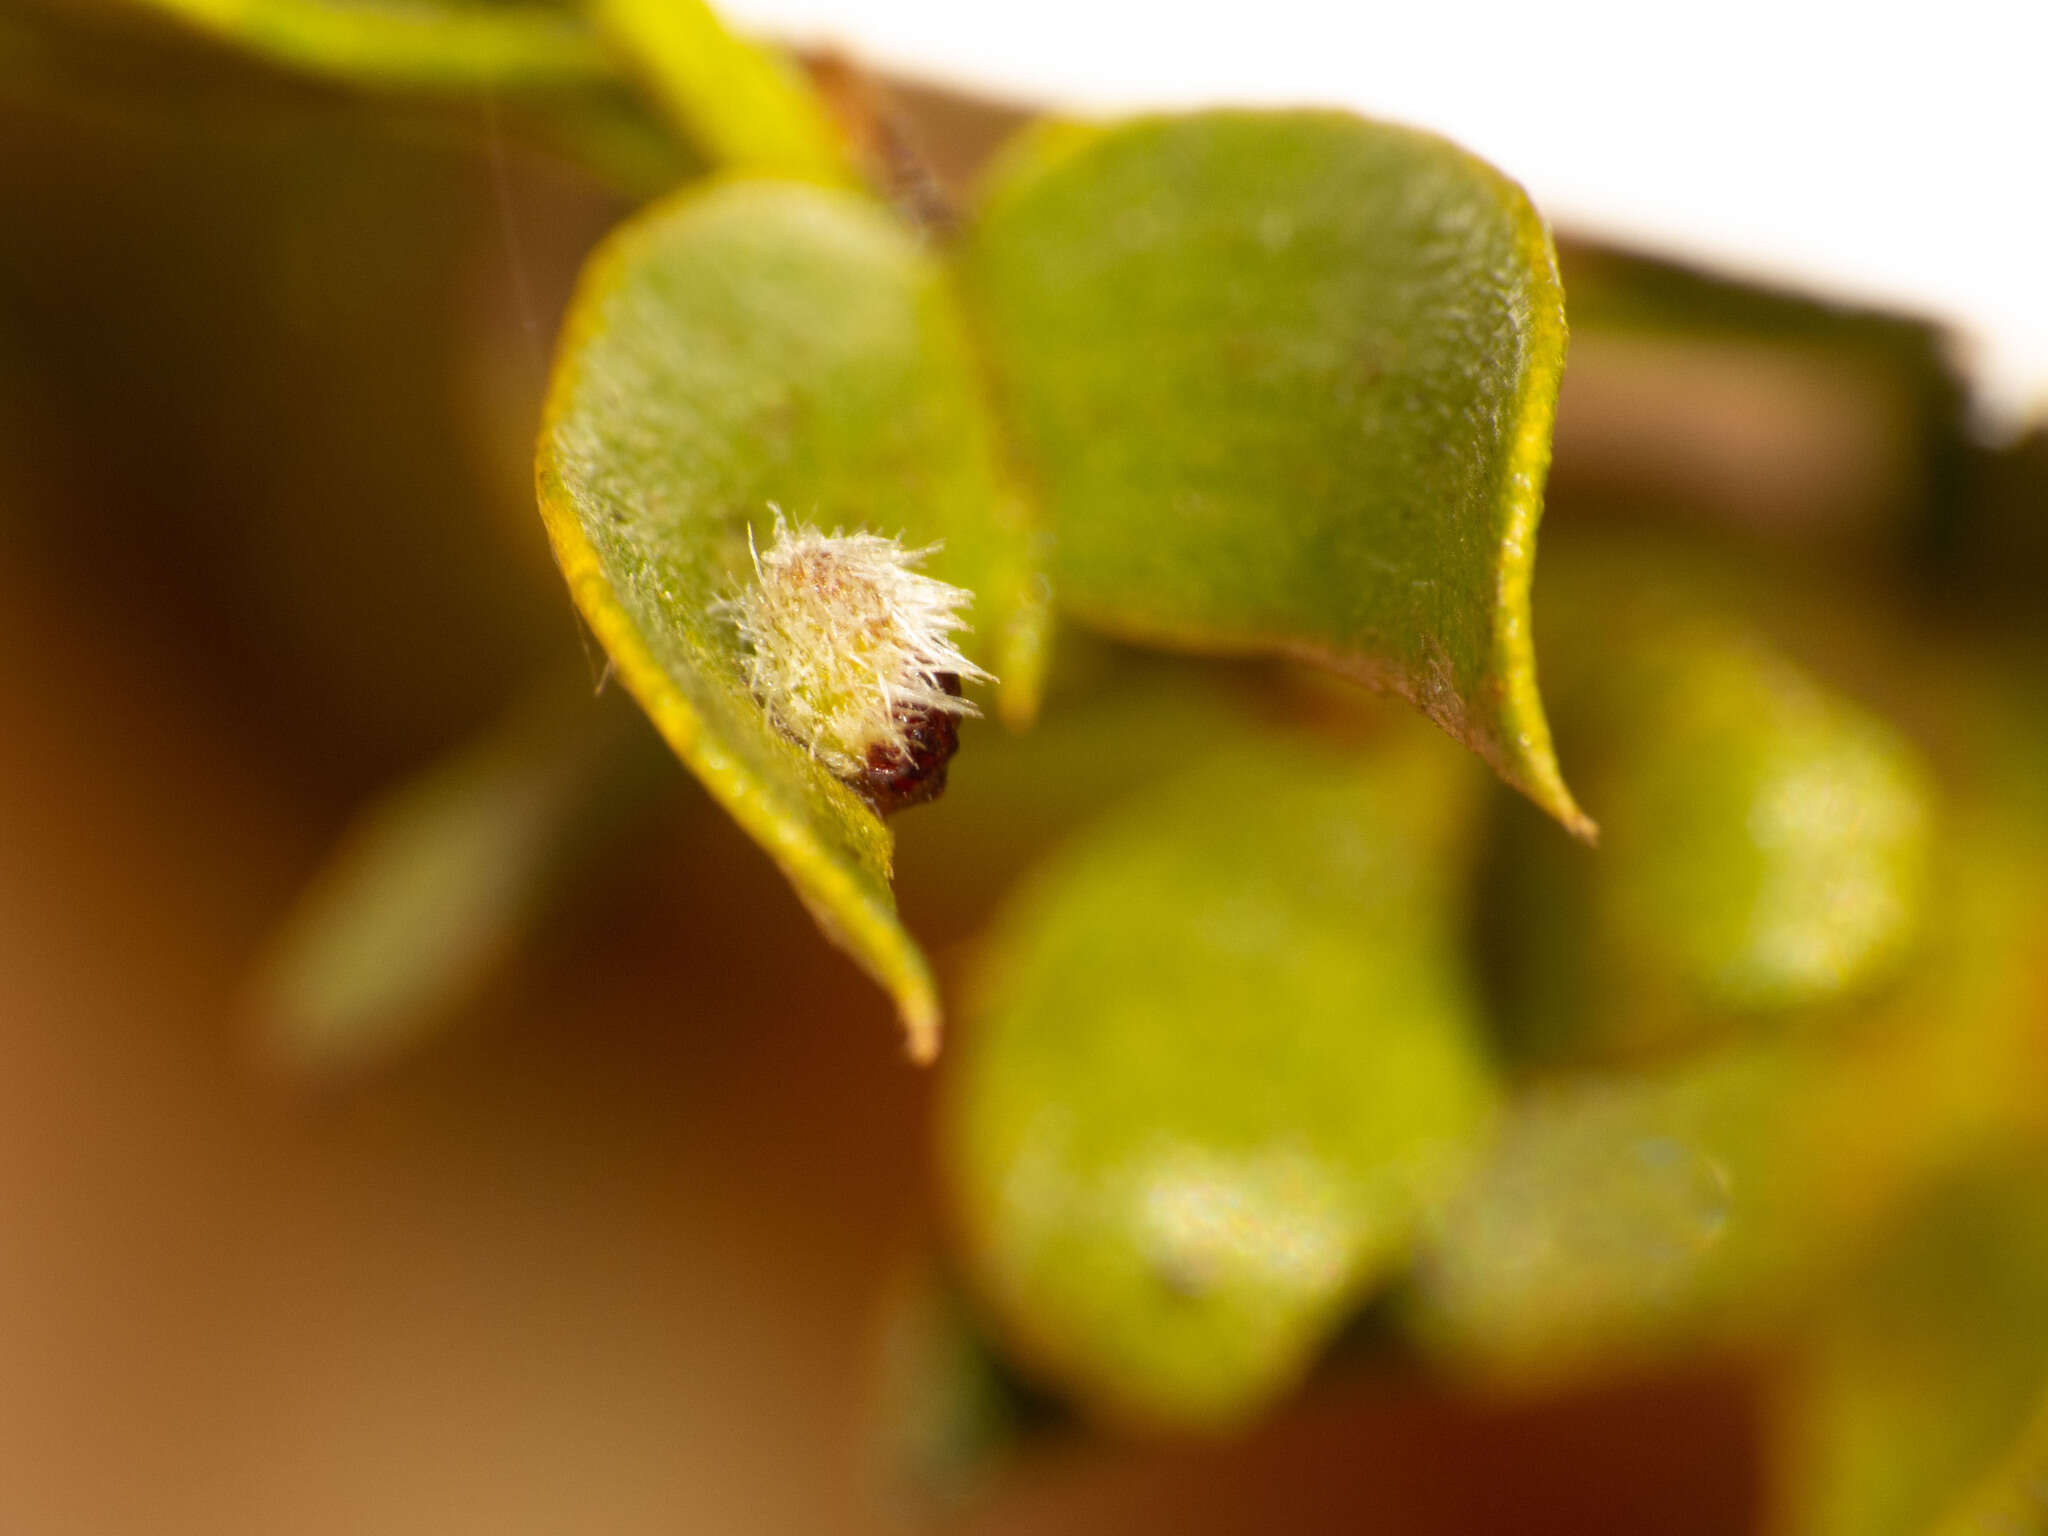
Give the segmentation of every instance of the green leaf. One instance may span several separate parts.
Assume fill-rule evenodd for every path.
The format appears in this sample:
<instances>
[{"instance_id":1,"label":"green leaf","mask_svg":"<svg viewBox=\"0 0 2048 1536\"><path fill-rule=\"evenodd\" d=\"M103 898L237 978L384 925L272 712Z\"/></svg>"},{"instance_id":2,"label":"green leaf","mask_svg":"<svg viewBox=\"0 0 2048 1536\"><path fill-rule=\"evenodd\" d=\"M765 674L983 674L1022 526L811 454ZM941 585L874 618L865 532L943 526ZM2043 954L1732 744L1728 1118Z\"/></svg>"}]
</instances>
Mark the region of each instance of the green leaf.
<instances>
[{"instance_id":1,"label":"green leaf","mask_svg":"<svg viewBox=\"0 0 2048 1536\"><path fill-rule=\"evenodd\" d=\"M2018 1450L2004 1486L2009 1508L2026 1510L2024 1431L2048 1380L2048 1178L2036 1169L1988 1169L1938 1192L1863 1276L1821 1310L1774 1387L1768 1418L1777 1530L1792 1536L1920 1536L1952 1509L1966 1514L1973 1488ZM1992 1519L1998 1485L1991 1486L1981 1522L1955 1528L1979 1533L2039 1531L2048 1518L2039 1486L2032 1490L2030 1518L2007 1524Z\"/></svg>"},{"instance_id":2,"label":"green leaf","mask_svg":"<svg viewBox=\"0 0 2048 1536\"><path fill-rule=\"evenodd\" d=\"M1535 539L1566 336L1551 239L1521 191L1492 168L1433 136L1332 113L1213 112L1092 130L1064 127L1031 135L1000 169L963 261L1005 406L1043 494L1060 602L1088 622L1131 639L1204 651L1275 653L1309 661L1402 694L1575 832L1592 835L1558 773L1535 681L1529 606Z\"/></svg>"},{"instance_id":3,"label":"green leaf","mask_svg":"<svg viewBox=\"0 0 2048 1536\"><path fill-rule=\"evenodd\" d=\"M587 856L605 843L659 781L646 728L621 704L595 701L583 687L540 692L483 737L434 764L364 810L285 919L259 966L254 1008L264 1054L294 1076L321 1080L360 1071L411 1047L450 1019L510 954Z\"/></svg>"},{"instance_id":4,"label":"green leaf","mask_svg":"<svg viewBox=\"0 0 2048 1536\"><path fill-rule=\"evenodd\" d=\"M1429 748L1366 761L1273 738L1222 753L1081 834L1033 881L995 928L982 999L946 1087L943 1160L972 1285L1026 1365L1100 1413L1148 1425L1222 1427L1251 1417L1293 1385L1354 1304L1404 1259L1419 1209L1461 1163L1492 1105L1493 1087L1453 938L1455 845L1469 786Z\"/></svg>"},{"instance_id":5,"label":"green leaf","mask_svg":"<svg viewBox=\"0 0 2048 1536\"><path fill-rule=\"evenodd\" d=\"M1004 680L1006 714L1029 715L1043 633L1019 502L1003 478L967 341L945 271L878 207L855 195L795 184L730 181L664 203L616 233L586 270L562 342L540 440L537 475L542 514L576 601L630 689L683 760L786 873L822 927L894 995L918 1056L936 1050L939 1007L927 963L898 920L889 883L893 840L869 806L773 725L745 683L741 639L713 604L735 591L748 565L749 528L768 533L771 502L820 527L903 535L908 544L943 543L930 572L975 594L969 653Z\"/></svg>"},{"instance_id":6,"label":"green leaf","mask_svg":"<svg viewBox=\"0 0 2048 1536\"><path fill-rule=\"evenodd\" d=\"M613 72L607 52L589 26L573 11L538 3L489 4L478 0L142 0L146 5L228 42L295 68L362 84L410 88L496 87L555 88L608 80Z\"/></svg>"},{"instance_id":7,"label":"green leaf","mask_svg":"<svg viewBox=\"0 0 2048 1536\"><path fill-rule=\"evenodd\" d=\"M1734 620L1661 611L1648 622L1628 622L1610 601L1584 638L1588 654L1550 689L1587 757L1577 776L1603 817L1602 849L1592 856L1527 831L1509 835L1507 918L1525 992L1516 1024L1534 1054L1575 1057L1664 1047L1739 1025L1757 1025L1857 1001L1898 978L1926 928L1937 819L1933 779L1909 742L1882 720L1825 686Z\"/></svg>"},{"instance_id":8,"label":"green leaf","mask_svg":"<svg viewBox=\"0 0 2048 1536\"><path fill-rule=\"evenodd\" d=\"M1588 1077L1530 1087L1519 1094L1482 1166L1439 1215L1418 1260L1402 1318L1429 1354L1454 1371L1521 1385L1616 1371L1698 1345L1760 1295L1773 1301L1812 1289L1816 1259L1808 1238L1833 1245L1858 1223L1828 1205L1829 1147L1818 1147L1802 1102L1827 1084L1820 1067L1801 1055L1760 1049L1725 1053L1680 1068Z\"/></svg>"},{"instance_id":9,"label":"green leaf","mask_svg":"<svg viewBox=\"0 0 2048 1536\"><path fill-rule=\"evenodd\" d=\"M1780 1010L1839 1000L1895 973L1922 926L1935 819L1928 775L1896 732L1766 650L1736 641L1677 644L1657 658L1638 657L1644 686L1614 774L1610 816L1627 828L1627 849L1608 872L1600 904L1619 947L1636 952L1710 1007Z\"/></svg>"}]
</instances>

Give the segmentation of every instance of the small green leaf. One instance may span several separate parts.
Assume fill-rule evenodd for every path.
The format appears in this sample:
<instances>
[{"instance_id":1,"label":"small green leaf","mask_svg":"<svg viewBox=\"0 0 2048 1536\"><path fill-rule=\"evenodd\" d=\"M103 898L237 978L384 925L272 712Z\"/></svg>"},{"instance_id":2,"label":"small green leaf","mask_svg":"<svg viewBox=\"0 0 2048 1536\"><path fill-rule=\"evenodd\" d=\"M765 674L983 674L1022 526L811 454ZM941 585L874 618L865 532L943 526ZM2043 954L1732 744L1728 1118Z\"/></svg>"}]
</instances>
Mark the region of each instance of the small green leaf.
<instances>
[{"instance_id":1,"label":"small green leaf","mask_svg":"<svg viewBox=\"0 0 2048 1536\"><path fill-rule=\"evenodd\" d=\"M501 87L559 88L608 80L613 73L607 51L576 12L540 3L489 4L476 0L143 0L147 5L226 41L295 68L364 84L404 88Z\"/></svg>"},{"instance_id":2,"label":"small green leaf","mask_svg":"<svg viewBox=\"0 0 2048 1536\"><path fill-rule=\"evenodd\" d=\"M1620 947L1644 955L1706 1004L1742 1010L1779 1010L1841 1000L1894 973L1921 928L1935 818L1928 776L1898 734L1768 651L1738 643L1680 646L1644 665L1647 698L1623 741L1609 814L1627 827L1629 849L1610 872L1601 901Z\"/></svg>"},{"instance_id":3,"label":"small green leaf","mask_svg":"<svg viewBox=\"0 0 2048 1536\"><path fill-rule=\"evenodd\" d=\"M1523 1384L1616 1370L1696 1345L1763 1294L1778 1298L1811 1289L1816 1259L1808 1238L1837 1243L1858 1224L1827 1202L1828 1174L1801 1100L1827 1086L1820 1067L1801 1055L1759 1049L1731 1052L1675 1069L1594 1076L1534 1086L1518 1094L1485 1161L1440 1213L1419 1258L1402 1316L1429 1353L1460 1373Z\"/></svg>"},{"instance_id":4,"label":"small green leaf","mask_svg":"<svg viewBox=\"0 0 2048 1536\"><path fill-rule=\"evenodd\" d=\"M944 270L878 207L855 195L796 184L733 181L671 199L617 232L586 270L565 331L540 440L537 475L542 514L575 599L628 686L675 750L786 873L822 927L894 995L919 1056L937 1049L938 1003L926 961L899 922L889 884L893 840L870 806L773 725L747 686L738 629L713 607L749 575L749 529L768 542L772 503L804 522L943 544L928 570L975 595L967 648L1029 712L1042 626L1017 499L1004 483L963 326Z\"/></svg>"},{"instance_id":5,"label":"small green leaf","mask_svg":"<svg viewBox=\"0 0 2048 1536\"><path fill-rule=\"evenodd\" d=\"M260 965L254 1008L263 1053L296 1077L329 1078L364 1069L420 1041L472 995L509 954L578 866L659 782L648 761L657 750L644 726L621 704L595 702L579 688L545 690L479 740L440 760L365 810L287 916Z\"/></svg>"},{"instance_id":6,"label":"small green leaf","mask_svg":"<svg viewBox=\"0 0 2048 1536\"><path fill-rule=\"evenodd\" d=\"M1342 1317L1404 1257L1420 1207L1460 1165L1489 1112L1494 1090L1453 938L1455 845L1469 786L1430 749L1367 761L1270 738L1220 754L1079 835L997 924L983 999L946 1087L944 1160L972 1284L1026 1364L1098 1412L1150 1425L1219 1427L1248 1419L1297 1382Z\"/></svg>"},{"instance_id":7,"label":"small green leaf","mask_svg":"<svg viewBox=\"0 0 2048 1536\"><path fill-rule=\"evenodd\" d=\"M1141 120L1099 132L1067 126L1032 136L1002 167L963 257L1001 393L1045 500L1059 600L1087 622L1133 639L1206 651L1276 653L1310 661L1402 694L1575 832L1592 835L1559 776L1536 686L1528 617L1535 539L1566 337L1550 236L1520 190L1492 168L1433 136L1332 113L1217 113Z\"/></svg>"},{"instance_id":8,"label":"small green leaf","mask_svg":"<svg viewBox=\"0 0 2048 1536\"><path fill-rule=\"evenodd\" d=\"M1738 622L1698 615L1627 624L1608 605L1605 623L1586 626L1589 655L1550 691L1587 755L1578 777L1603 816L1603 845L1596 856L1532 835L1510 835L1508 918L1525 992L1516 1026L1535 1054L1578 1056L1662 1048L1731 1027L1854 1002L1898 978L1926 924L1937 814L1933 779L1910 744L1892 727L1789 662Z\"/></svg>"}]
</instances>

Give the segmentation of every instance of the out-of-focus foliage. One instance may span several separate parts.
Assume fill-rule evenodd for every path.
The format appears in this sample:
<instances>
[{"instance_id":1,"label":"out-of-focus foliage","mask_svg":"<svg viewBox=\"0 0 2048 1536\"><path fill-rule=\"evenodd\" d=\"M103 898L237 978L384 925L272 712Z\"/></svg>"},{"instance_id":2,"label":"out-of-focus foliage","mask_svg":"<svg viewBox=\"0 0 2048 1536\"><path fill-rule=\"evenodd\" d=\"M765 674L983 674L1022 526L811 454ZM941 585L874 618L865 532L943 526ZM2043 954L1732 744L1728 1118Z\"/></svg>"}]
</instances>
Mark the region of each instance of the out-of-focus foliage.
<instances>
[{"instance_id":1,"label":"out-of-focus foliage","mask_svg":"<svg viewBox=\"0 0 2048 1536\"><path fill-rule=\"evenodd\" d=\"M948 1277L929 1265L903 1275L886 1302L876 1409L887 1473L920 1506L960 1507L974 1495L991 1463L1028 1431L1039 1407L1023 1396L985 1344L968 1301Z\"/></svg>"},{"instance_id":2,"label":"out-of-focus foliage","mask_svg":"<svg viewBox=\"0 0 2048 1536\"><path fill-rule=\"evenodd\" d=\"M1454 949L1458 824L1471 787L1438 756L1412 750L1364 757L1294 746L1277 736L1219 754L1083 833L996 924L983 994L951 1086L944 1153L971 1278L1029 1364L1100 1411L1139 1422L1217 1426L1242 1422L1295 1382L1330 1331L1400 1260L1421 1209L1455 1177L1494 1098L1473 998Z\"/></svg>"},{"instance_id":3,"label":"out-of-focus foliage","mask_svg":"<svg viewBox=\"0 0 2048 1536\"><path fill-rule=\"evenodd\" d=\"M1613 947L1690 1003L1737 1012L1781 1012L1849 997L1894 972L1919 933L1934 819L1924 775L1898 735L1758 646L1679 636L1667 648L1650 646L1619 661L1615 682L1633 696L1615 733L1616 758L1602 801L1614 835L1596 923L1613 936Z\"/></svg>"},{"instance_id":4,"label":"out-of-focus foliage","mask_svg":"<svg viewBox=\"0 0 2048 1536\"><path fill-rule=\"evenodd\" d=\"M596 703L585 689L555 685L538 691L512 718L398 787L364 811L282 927L261 969L254 1004L267 1053L287 1072L315 1080L347 1075L389 1059L441 1024L505 961L536 922L558 903L571 871L599 854L660 784L649 734L615 699Z\"/></svg>"},{"instance_id":5,"label":"out-of-focus foliage","mask_svg":"<svg viewBox=\"0 0 2048 1536\"><path fill-rule=\"evenodd\" d=\"M1582 1065L1628 1036L1636 995L1595 985L1573 1000L1578 1031L1541 1037L1553 1070L1520 1093L1489 1164L1453 1200L1419 1264L1409 1318L1429 1347L1462 1369L1505 1380L1553 1379L1663 1357L1787 1324L1923 1189L2039 1126L2033 1071L2041 1020L2042 823L2004 792L1950 808L1928 875L1926 927L1909 970L1853 1002L1720 1020L1724 1042L1633 1068ZM1603 885L1624 875L1596 861L1575 903L1527 886L1500 923L1562 946L1595 943ZM1980 792L2025 771L1980 761ZM1976 728L1993 736L2014 705L2006 699ZM1499 1002L1508 1041L1517 1043L1513 992Z\"/></svg>"},{"instance_id":6,"label":"out-of-focus foliage","mask_svg":"<svg viewBox=\"0 0 2048 1536\"><path fill-rule=\"evenodd\" d=\"M1900 740L1790 661L1737 611L1699 595L1676 656L1705 656L1751 703L1734 732L1710 733L1673 759L1695 777L1755 763L1754 735L1788 741L1816 779L1855 803L1871 743L1919 822L1904 853L1914 941L1850 984L1767 1005L1703 990L1688 1006L1719 1043L1691 1033L1659 1037L1660 1059L1629 1066L1611 1061L1617 1040L1640 1051L1643 991L1609 984L1573 996L1575 1029L1545 1038L1546 1074L1513 1093L1478 1161L1419 1226L1410 1279L1384 1317L1450 1376L1529 1394L1736 1347L1758 1349L1826 1310L1910 1210L1936 1208L1984 1161L2039 1158L2048 828L2037 780L2043 739L2031 694L1984 677L1955 692L1935 655L1893 670L1910 717L1943 723L1944 809L1929 797L1930 772ZM1247 915L1132 952L1160 976L1131 990L1175 1011L1151 1048L1111 1060L1091 1055L1099 1031L1116 1040L1122 993L1087 983L1122 966L1121 940L1202 911L1199 885L1156 845L1104 851L1105 834L1084 830L1032 889L1028 917L1000 927L953 1086L947 1141L956 1208L1001 1211L961 1220L994 1330L1018 1361L1094 1412L1150 1423L1204 1422L1202 1384L1172 1381L1134 1343L1167 1333L1145 1309L1145 1217L1102 1190L1129 1187L1046 1156L1063 1177L1023 1178L1026 1116L993 1088L1002 1061L1013 1093L1031 1060L1051 1087L1026 1096L1046 1137L1082 1104L1144 1146L1154 1076L1168 1105L1200 1102L1181 1079L1203 1055L1202 1019L1230 984L1258 985L1254 966L1233 967L1214 934L1258 927ZM1681 870L1708 855L1675 837L1630 858L1584 853L1572 901L1520 882L1481 932L1582 949L1613 943L1596 918L1638 864L1662 857ZM1212 782L1205 811L1158 841L1186 850L1261 835L1267 796L1232 797ZM1317 1124L1320 1097L1277 1046L1238 1058L1239 1097L1292 1094L1300 1106L1271 1123ZM1660 707L1576 712L1589 756L1625 755ZM1503 1066L1529 1063L1528 992L1511 986L1494 996ZM1824 847L1853 850L1857 836L1895 860L1898 817L1859 815L1837 822ZM1587 561L1586 570L1633 569L1640 589L1668 590L1678 569L1638 555ZM1923 1467L1924 1496L1960 1497L1961 1452ZM1749 813L1716 811L1711 796L1699 814L1723 817L1718 853L1744 859ZM1308 1219L1318 1194L1268 1189L1263 1220ZM1591 664L1602 678L1672 664L1652 646ZM971 1138L1007 1125L1012 1156L992 1158ZM1160 1352L1189 1370L1205 1351L1183 1339ZM1752 934L1724 929L1720 955L1743 958ZM1410 785L1406 805L1427 823L1439 802ZM1995 1457L2001 1418L1963 1449ZM1263 1027L1282 1032L1299 1010L1275 1003ZM1794 1458L1785 1478L1840 1479ZM1042 1258L1021 1232L1066 1236ZM1291 868L1277 837L1263 867ZM1088 1251L1115 1253L1126 1267L1083 1261ZM1805 903L1789 911L1800 922L1829 914ZM1018 1042L1056 1042L1036 1059ZM1939 1285L1917 1293L1937 1314ZM1520 809L1524 829L1556 838ZM1284 737L1262 749L1281 763Z\"/></svg>"},{"instance_id":7,"label":"out-of-focus foliage","mask_svg":"<svg viewBox=\"0 0 2048 1536\"><path fill-rule=\"evenodd\" d=\"M1777 1529L1789 1536L1907 1536L1935 1530L1946 1513L1958 1516L1954 1528L1997 1536L2039 1530L2048 1517L2039 1486L2001 1520L1993 1500L2022 1492L1998 1476L2048 1380L2048 1168L1991 1170L1939 1191L1867 1269L1829 1301L1802 1335L1775 1388L1771 1416L1778 1475ZM1990 1483L1974 1508L1963 1492L1981 1481Z\"/></svg>"},{"instance_id":8,"label":"out-of-focus foliage","mask_svg":"<svg viewBox=\"0 0 2048 1536\"><path fill-rule=\"evenodd\" d=\"M176 121L175 139L232 124L222 141L246 152L272 132L296 140L315 121L342 119L357 125L366 139L388 133L499 155L508 141L565 157L627 197L648 197L703 169L703 151L669 131L622 77L601 40L570 6L475 3L390 4L369 0L23 0L0 17L0 99L32 103L80 121ZM235 50L208 51L184 36L194 30ZM476 144L480 124L495 143Z\"/></svg>"},{"instance_id":9,"label":"out-of-focus foliage","mask_svg":"<svg viewBox=\"0 0 2048 1536\"><path fill-rule=\"evenodd\" d=\"M1000 164L964 258L1001 391L1044 497L1061 604L1110 633L1199 651L1279 654L1310 660L1403 694L1569 827L1589 831L1558 774L1537 690L1528 616L1536 531L1566 333L1550 238L1518 187L1438 138L1333 114L1213 113L1092 130L1062 125L1031 136Z\"/></svg>"},{"instance_id":10,"label":"out-of-focus foliage","mask_svg":"<svg viewBox=\"0 0 2048 1536\"><path fill-rule=\"evenodd\" d=\"M231 43L293 67L366 85L434 89L492 86L513 89L558 88L600 80L610 72L605 50L574 9L547 3L492 4L477 0L157 0L145 0L159 10Z\"/></svg>"},{"instance_id":11,"label":"out-of-focus foliage","mask_svg":"<svg viewBox=\"0 0 2048 1536\"><path fill-rule=\"evenodd\" d=\"M1272 683L1264 667L1238 672L1115 647L1080 632L1068 632L1055 651L1042 716L1028 731L1007 730L990 721L965 721L960 753L972 770L952 778L943 798L898 824L897 886L909 919L941 945L979 932L1009 889L1060 838L1111 807L1142 797L1223 740L1242 735L1257 717L1251 699ZM957 857L962 847L976 850L971 861Z\"/></svg>"},{"instance_id":12,"label":"out-of-focus foliage","mask_svg":"<svg viewBox=\"0 0 2048 1536\"><path fill-rule=\"evenodd\" d=\"M1933 1528L1938 1536L1979 1536L1986 1531L2033 1536L2048 1527L2048 1399L2037 1380L2035 1410L2031 1421L2004 1455Z\"/></svg>"},{"instance_id":13,"label":"out-of-focus foliage","mask_svg":"<svg viewBox=\"0 0 2048 1536\"><path fill-rule=\"evenodd\" d=\"M1921 936L1937 816L1929 773L1901 735L1788 660L1751 627L1674 592L1668 575L1636 571L1654 595L1623 597L1568 632L1551 694L1588 757L1579 774L1602 813L1603 843L1597 855L1578 856L1518 818L1502 857L1500 938L1514 969L1511 1023L1530 1059L1638 1052L1851 1002L1893 978ZM1569 584L1574 596L1599 590L1583 580Z\"/></svg>"}]
</instances>

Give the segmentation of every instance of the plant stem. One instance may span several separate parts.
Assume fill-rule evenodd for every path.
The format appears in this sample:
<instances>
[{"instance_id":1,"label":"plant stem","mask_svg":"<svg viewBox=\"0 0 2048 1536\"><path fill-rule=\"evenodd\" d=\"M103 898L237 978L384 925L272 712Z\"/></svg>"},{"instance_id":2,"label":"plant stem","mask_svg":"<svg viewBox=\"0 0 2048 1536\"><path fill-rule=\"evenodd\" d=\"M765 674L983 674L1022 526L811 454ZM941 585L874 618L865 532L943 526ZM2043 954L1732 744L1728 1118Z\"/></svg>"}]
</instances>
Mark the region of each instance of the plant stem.
<instances>
[{"instance_id":1,"label":"plant stem","mask_svg":"<svg viewBox=\"0 0 2048 1536\"><path fill-rule=\"evenodd\" d=\"M661 111L715 167L836 184L852 183L855 176L824 109L792 66L778 56L732 34L703 0L591 0L590 16L650 92Z\"/></svg>"},{"instance_id":2,"label":"plant stem","mask_svg":"<svg viewBox=\"0 0 2048 1536\"><path fill-rule=\"evenodd\" d=\"M461 84L548 88L602 81L612 72L604 48L574 15L538 5L450 4L424 7L369 3L340 5L326 0L152 0L153 7L195 28L294 68L360 84L397 88L434 88Z\"/></svg>"}]
</instances>

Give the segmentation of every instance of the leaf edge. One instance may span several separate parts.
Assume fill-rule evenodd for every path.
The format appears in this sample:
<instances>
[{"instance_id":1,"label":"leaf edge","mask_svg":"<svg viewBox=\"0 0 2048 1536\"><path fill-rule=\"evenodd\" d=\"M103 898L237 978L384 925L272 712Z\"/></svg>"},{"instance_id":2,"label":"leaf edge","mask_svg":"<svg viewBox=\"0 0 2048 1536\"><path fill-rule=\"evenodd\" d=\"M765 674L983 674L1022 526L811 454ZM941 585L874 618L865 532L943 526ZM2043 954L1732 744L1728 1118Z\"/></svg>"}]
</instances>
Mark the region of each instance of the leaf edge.
<instances>
[{"instance_id":1,"label":"leaf edge","mask_svg":"<svg viewBox=\"0 0 2048 1536\"><path fill-rule=\"evenodd\" d=\"M615 671L663 739L718 804L777 865L824 936L853 959L892 999L905 1032L907 1053L920 1066L937 1059L942 1029L942 1008L929 962L901 922L888 884L894 839L875 817L883 861L878 892L867 891L805 828L772 812L751 778L705 737L703 717L674 684L615 598L601 558L583 530L579 513L551 452L580 373L577 360L594 328L594 300L653 228L681 208L728 186L783 178L715 174L655 201L614 227L584 263L559 332L536 436L535 482L538 507L554 558L578 612L605 651Z\"/></svg>"}]
</instances>

